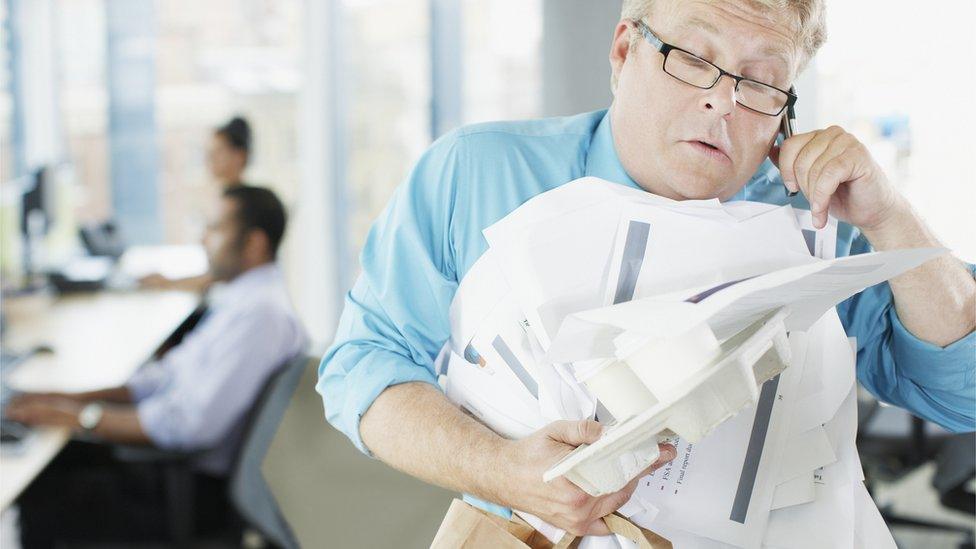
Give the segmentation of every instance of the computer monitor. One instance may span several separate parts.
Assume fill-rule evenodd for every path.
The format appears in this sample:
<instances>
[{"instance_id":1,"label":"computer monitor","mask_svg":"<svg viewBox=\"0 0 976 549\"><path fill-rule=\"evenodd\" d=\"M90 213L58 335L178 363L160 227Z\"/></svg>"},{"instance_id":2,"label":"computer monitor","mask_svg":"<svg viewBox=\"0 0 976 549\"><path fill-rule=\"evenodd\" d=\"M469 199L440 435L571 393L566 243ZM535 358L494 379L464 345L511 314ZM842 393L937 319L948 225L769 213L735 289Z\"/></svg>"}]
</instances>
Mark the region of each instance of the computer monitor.
<instances>
[{"instance_id":1,"label":"computer monitor","mask_svg":"<svg viewBox=\"0 0 976 549\"><path fill-rule=\"evenodd\" d=\"M21 233L26 238L46 235L54 216L50 192L48 188L51 183L52 171L48 166L43 166L34 170L31 175L26 189L23 191L21 203Z\"/></svg>"},{"instance_id":2,"label":"computer monitor","mask_svg":"<svg viewBox=\"0 0 976 549\"><path fill-rule=\"evenodd\" d=\"M37 257L43 245L43 240L49 231L54 219L52 194L51 189L53 173L49 166L41 166L31 173L22 192L21 199L21 217L20 230L22 235L23 271L27 278L27 286L33 286L31 279L36 273L37 263L41 258Z\"/></svg>"}]
</instances>

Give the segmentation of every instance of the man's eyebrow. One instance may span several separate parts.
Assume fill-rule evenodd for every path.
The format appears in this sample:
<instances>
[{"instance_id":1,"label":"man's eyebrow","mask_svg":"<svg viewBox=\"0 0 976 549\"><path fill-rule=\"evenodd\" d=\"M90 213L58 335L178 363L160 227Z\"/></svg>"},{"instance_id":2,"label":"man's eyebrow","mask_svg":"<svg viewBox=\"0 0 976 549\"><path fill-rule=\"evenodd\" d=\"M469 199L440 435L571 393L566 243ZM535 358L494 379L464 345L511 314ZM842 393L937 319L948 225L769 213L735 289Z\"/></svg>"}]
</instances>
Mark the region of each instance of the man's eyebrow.
<instances>
[{"instance_id":1,"label":"man's eyebrow","mask_svg":"<svg viewBox=\"0 0 976 549\"><path fill-rule=\"evenodd\" d=\"M693 15L692 17L679 24L677 29L684 30L703 30L708 33L713 34L719 34L719 29L712 22ZM762 54L767 56L774 57L781 62L787 67L791 66L792 60L790 52L783 48L770 45L762 50Z\"/></svg>"}]
</instances>

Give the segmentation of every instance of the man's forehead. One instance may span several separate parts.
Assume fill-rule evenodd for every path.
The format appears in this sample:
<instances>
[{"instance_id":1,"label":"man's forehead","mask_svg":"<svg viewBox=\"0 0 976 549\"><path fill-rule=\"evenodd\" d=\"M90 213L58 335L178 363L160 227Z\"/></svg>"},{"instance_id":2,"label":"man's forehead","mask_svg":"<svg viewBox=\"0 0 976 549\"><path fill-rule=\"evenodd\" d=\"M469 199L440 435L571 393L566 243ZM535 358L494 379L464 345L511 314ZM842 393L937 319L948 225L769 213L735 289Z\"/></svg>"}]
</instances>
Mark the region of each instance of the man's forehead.
<instances>
[{"instance_id":1,"label":"man's forehead","mask_svg":"<svg viewBox=\"0 0 976 549\"><path fill-rule=\"evenodd\" d=\"M683 34L694 31L703 32L717 37L738 31L743 25L753 27L740 43L749 42L755 44L756 53L768 59L771 58L782 63L787 67L792 68L796 55L794 31L787 22L774 19L767 14L747 7L741 3L734 9L723 8L720 2L675 2L666 17L669 21L674 32Z\"/></svg>"}]
</instances>

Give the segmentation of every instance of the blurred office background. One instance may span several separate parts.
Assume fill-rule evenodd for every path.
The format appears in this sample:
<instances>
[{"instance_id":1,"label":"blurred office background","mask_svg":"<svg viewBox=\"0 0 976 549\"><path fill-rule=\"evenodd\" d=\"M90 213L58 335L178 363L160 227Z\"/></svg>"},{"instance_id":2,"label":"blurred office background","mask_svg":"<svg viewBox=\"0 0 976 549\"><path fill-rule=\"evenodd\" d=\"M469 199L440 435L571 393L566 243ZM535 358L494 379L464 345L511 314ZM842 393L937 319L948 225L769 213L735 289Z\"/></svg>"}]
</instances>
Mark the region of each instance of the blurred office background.
<instances>
[{"instance_id":1,"label":"blurred office background","mask_svg":"<svg viewBox=\"0 0 976 549\"><path fill-rule=\"evenodd\" d=\"M357 275L357 255L371 223L418 156L439 135L464 123L569 114L606 107L610 100L607 54L620 0L3 0L0 4L0 209L0 265L6 290L23 282L25 234L20 219L21 198L38 169L47 168L51 225L32 259L54 264L79 253L78 226L113 219L130 245L183 245L199 243L207 210L219 191L205 169L205 146L214 127L237 113L250 120L255 138L247 182L273 187L292 214L282 260L292 295L319 355L330 342L344 292ZM975 3L939 0L925 4L867 0L860 2L828 2L829 40L799 82L799 130L840 124L861 138L949 248L970 262L976 261L976 227L972 214L976 196L976 111L972 107L976 78ZM943 520L967 523L971 519L942 509L928 481L934 467L927 465L878 490L878 498ZM951 547L959 540L952 534L896 530L904 546Z\"/></svg>"}]
</instances>

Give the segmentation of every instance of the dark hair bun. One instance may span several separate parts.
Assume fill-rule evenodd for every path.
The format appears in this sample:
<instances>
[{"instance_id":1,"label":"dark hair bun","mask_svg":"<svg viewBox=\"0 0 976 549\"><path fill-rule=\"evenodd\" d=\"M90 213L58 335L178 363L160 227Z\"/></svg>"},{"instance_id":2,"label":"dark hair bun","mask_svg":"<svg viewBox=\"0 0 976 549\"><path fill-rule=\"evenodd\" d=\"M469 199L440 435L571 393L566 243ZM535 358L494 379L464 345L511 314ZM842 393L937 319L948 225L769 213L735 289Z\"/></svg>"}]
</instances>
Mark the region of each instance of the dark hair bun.
<instances>
[{"instance_id":1,"label":"dark hair bun","mask_svg":"<svg viewBox=\"0 0 976 549\"><path fill-rule=\"evenodd\" d=\"M231 146L245 153L250 153L251 147L251 129L249 124L245 118L237 116L216 129L216 133L224 137Z\"/></svg>"}]
</instances>

